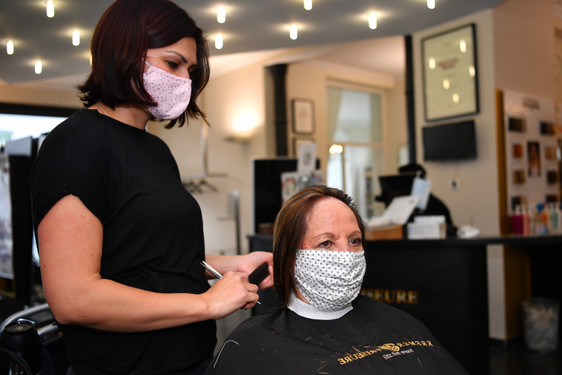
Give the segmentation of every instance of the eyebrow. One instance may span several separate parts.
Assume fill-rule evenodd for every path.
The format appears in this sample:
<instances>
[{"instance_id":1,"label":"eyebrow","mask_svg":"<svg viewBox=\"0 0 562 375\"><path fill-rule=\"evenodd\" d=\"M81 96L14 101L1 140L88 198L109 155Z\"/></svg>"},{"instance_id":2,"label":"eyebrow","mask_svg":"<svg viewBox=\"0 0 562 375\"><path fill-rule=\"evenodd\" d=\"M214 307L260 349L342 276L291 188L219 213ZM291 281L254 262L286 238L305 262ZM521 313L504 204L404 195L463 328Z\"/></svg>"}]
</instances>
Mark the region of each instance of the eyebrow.
<instances>
[{"instance_id":1,"label":"eyebrow","mask_svg":"<svg viewBox=\"0 0 562 375\"><path fill-rule=\"evenodd\" d=\"M171 50L165 52L170 53L177 55L184 63L187 63L188 62L186 58L181 54L175 51Z\"/></svg>"},{"instance_id":2,"label":"eyebrow","mask_svg":"<svg viewBox=\"0 0 562 375\"><path fill-rule=\"evenodd\" d=\"M326 236L330 238L330 239L336 237L336 236L334 233L330 232L323 232L316 235L315 234L312 238L315 240L317 240L321 237ZM360 230L356 230L358 231L354 231L348 234L348 238L350 238L354 236L362 237L362 234Z\"/></svg>"}]
</instances>

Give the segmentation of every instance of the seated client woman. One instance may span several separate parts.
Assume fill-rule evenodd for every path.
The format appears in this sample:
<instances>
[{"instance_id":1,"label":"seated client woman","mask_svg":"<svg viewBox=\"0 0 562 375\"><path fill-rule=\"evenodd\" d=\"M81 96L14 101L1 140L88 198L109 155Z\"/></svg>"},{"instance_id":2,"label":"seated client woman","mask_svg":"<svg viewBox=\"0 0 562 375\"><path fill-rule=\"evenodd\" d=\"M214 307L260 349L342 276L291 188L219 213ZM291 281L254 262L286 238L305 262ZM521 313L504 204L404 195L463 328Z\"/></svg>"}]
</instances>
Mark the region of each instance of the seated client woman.
<instances>
[{"instance_id":1,"label":"seated client woman","mask_svg":"<svg viewBox=\"0 0 562 375\"><path fill-rule=\"evenodd\" d=\"M287 201L278 214L274 225L273 246L275 288L285 307L248 319L230 334L207 370L207 374L375 374L467 374L464 370L423 324L404 312L378 301L359 295L366 267L364 253L364 225L350 198L339 190L322 186L316 186L302 190Z\"/></svg>"}]
</instances>

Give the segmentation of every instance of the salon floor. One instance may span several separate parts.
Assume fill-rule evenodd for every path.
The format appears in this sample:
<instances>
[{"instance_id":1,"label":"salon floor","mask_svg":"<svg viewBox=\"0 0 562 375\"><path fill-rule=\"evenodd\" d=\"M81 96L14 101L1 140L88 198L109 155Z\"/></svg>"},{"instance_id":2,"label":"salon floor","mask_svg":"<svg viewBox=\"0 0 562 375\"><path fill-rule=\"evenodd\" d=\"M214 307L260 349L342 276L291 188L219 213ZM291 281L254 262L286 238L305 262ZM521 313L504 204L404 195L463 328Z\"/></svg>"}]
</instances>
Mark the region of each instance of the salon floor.
<instances>
[{"instance_id":1,"label":"salon floor","mask_svg":"<svg viewBox=\"0 0 562 375\"><path fill-rule=\"evenodd\" d=\"M490 345L490 375L562 375L562 349L559 344L558 350L549 352L542 353L530 350L526 348L522 339L506 344L494 340Z\"/></svg>"}]
</instances>

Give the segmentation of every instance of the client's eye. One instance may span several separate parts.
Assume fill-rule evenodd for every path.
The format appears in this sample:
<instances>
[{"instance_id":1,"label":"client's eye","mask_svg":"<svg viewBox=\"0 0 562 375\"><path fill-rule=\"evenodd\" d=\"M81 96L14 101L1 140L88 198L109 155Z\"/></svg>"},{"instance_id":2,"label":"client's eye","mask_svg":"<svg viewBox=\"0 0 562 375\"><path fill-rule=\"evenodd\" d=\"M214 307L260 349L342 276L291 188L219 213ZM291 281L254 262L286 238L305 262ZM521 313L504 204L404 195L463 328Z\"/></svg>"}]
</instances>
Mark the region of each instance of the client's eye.
<instances>
[{"instance_id":1,"label":"client's eye","mask_svg":"<svg viewBox=\"0 0 562 375\"><path fill-rule=\"evenodd\" d=\"M359 237L354 237L349 240L350 244L354 246L358 246L362 244L361 238Z\"/></svg>"},{"instance_id":2,"label":"client's eye","mask_svg":"<svg viewBox=\"0 0 562 375\"><path fill-rule=\"evenodd\" d=\"M320 247L324 247L322 248L331 247L329 246L333 243L329 240L325 240L327 241L324 241L317 246Z\"/></svg>"}]
</instances>

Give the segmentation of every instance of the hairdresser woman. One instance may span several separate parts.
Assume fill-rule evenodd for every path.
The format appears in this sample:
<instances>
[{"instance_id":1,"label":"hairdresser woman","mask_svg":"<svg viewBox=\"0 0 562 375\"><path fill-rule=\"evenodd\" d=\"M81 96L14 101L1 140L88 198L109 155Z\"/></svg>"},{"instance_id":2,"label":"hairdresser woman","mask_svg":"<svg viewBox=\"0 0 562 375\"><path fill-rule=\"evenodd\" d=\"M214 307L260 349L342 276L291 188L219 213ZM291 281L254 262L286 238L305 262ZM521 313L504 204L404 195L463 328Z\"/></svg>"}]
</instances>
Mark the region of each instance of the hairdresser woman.
<instances>
[{"instance_id":1,"label":"hairdresser woman","mask_svg":"<svg viewBox=\"0 0 562 375\"><path fill-rule=\"evenodd\" d=\"M146 132L147 121L152 118L170 120L167 126L182 125L190 118L206 118L195 102L209 79L208 50L201 30L184 10L168 0L117 0L103 13L92 38L92 71L85 83L79 87L85 107L53 130L44 141L32 170L31 181L34 223L38 238L42 275L47 300L67 342L71 374L200 374L213 354L216 342L214 321L242 308L250 308L256 303L258 286L248 283L247 274L264 261L271 263L271 254L264 253L227 257L205 255L201 212L197 202L182 186L177 165L164 141ZM223 274L223 278L210 288L205 270L199 263L204 260ZM269 288L273 283L270 275L260 286Z\"/></svg>"}]
</instances>

